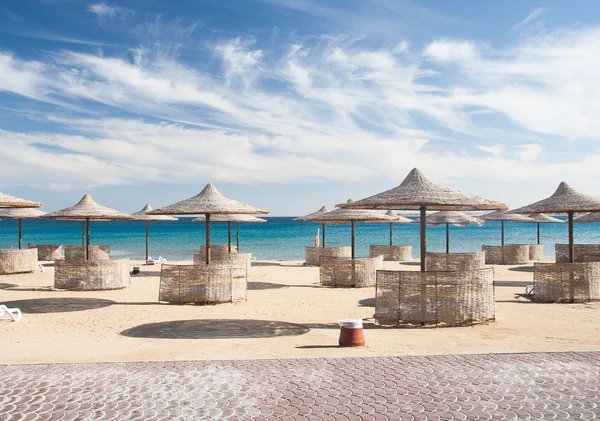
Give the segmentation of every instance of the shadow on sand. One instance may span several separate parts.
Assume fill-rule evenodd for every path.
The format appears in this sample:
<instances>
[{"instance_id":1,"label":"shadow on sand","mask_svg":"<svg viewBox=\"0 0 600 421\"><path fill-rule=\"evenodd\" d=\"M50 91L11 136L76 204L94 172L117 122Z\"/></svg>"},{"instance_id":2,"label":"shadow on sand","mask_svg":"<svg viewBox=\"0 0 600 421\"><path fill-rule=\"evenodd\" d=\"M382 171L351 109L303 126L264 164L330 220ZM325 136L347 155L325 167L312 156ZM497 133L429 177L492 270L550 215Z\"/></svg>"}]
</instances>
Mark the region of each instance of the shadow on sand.
<instances>
[{"instance_id":1,"label":"shadow on sand","mask_svg":"<svg viewBox=\"0 0 600 421\"><path fill-rule=\"evenodd\" d=\"M359 306L362 307L376 307L376 298L368 298L360 300L359 301Z\"/></svg>"},{"instance_id":2,"label":"shadow on sand","mask_svg":"<svg viewBox=\"0 0 600 421\"><path fill-rule=\"evenodd\" d=\"M197 319L195 320L185 320L151 323L141 325L122 331L121 335L130 337L143 338L178 339L216 339L239 338L264 338L302 335L315 328L338 329L338 324L298 324L279 321L244 319Z\"/></svg>"},{"instance_id":3,"label":"shadow on sand","mask_svg":"<svg viewBox=\"0 0 600 421\"><path fill-rule=\"evenodd\" d=\"M34 314L57 313L82 311L106 307L117 303L111 300L90 298L60 297L62 298L50 298L28 299L10 301L1 303L10 308L19 308L25 314Z\"/></svg>"},{"instance_id":4,"label":"shadow on sand","mask_svg":"<svg viewBox=\"0 0 600 421\"><path fill-rule=\"evenodd\" d=\"M271 289L288 288L289 286L284 284L274 283L265 282L253 281L249 281L247 284L247 289L250 290L266 290Z\"/></svg>"},{"instance_id":5,"label":"shadow on sand","mask_svg":"<svg viewBox=\"0 0 600 421\"><path fill-rule=\"evenodd\" d=\"M533 280L531 281L496 281L494 282L495 286L500 287L522 287L524 288L528 286L533 284Z\"/></svg>"},{"instance_id":6,"label":"shadow on sand","mask_svg":"<svg viewBox=\"0 0 600 421\"><path fill-rule=\"evenodd\" d=\"M140 273L136 274L131 274L132 279L133 278L144 277L160 277L161 273L160 271L141 271Z\"/></svg>"},{"instance_id":7,"label":"shadow on sand","mask_svg":"<svg viewBox=\"0 0 600 421\"><path fill-rule=\"evenodd\" d=\"M532 266L520 266L516 267L512 267L507 269L511 271L524 272L528 272L533 273L534 271L534 267Z\"/></svg>"},{"instance_id":8,"label":"shadow on sand","mask_svg":"<svg viewBox=\"0 0 600 421\"><path fill-rule=\"evenodd\" d=\"M16 284L4 283L0 283L0 290L8 289L16 287L18 287L18 285Z\"/></svg>"}]
</instances>

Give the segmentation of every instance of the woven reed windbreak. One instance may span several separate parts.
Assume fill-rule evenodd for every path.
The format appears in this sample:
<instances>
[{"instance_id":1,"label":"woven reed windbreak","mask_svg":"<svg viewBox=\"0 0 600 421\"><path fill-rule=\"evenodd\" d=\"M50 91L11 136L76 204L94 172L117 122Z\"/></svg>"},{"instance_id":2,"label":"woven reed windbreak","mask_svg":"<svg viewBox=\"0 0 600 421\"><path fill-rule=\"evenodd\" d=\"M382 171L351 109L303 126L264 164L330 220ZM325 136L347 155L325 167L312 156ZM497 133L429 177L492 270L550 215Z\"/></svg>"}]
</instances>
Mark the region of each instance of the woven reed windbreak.
<instances>
[{"instance_id":1,"label":"woven reed windbreak","mask_svg":"<svg viewBox=\"0 0 600 421\"><path fill-rule=\"evenodd\" d=\"M538 261L543 259L543 244L530 244L529 247L529 260L532 261Z\"/></svg>"},{"instance_id":2,"label":"woven reed windbreak","mask_svg":"<svg viewBox=\"0 0 600 421\"><path fill-rule=\"evenodd\" d=\"M575 263L580 263L584 261L583 256L586 255L600 255L600 244L574 244L574 259ZM569 263L569 244L555 244L555 263Z\"/></svg>"},{"instance_id":3,"label":"woven reed windbreak","mask_svg":"<svg viewBox=\"0 0 600 421\"><path fill-rule=\"evenodd\" d=\"M213 261L218 262L227 262L234 265L245 264L247 268L247 275L249 276L251 265L252 253L236 253L238 252L229 254L227 253L222 253L217 255L218 257L213 259ZM194 252L193 259L193 263L196 265L205 265L204 257L205 255L203 251L198 252Z\"/></svg>"},{"instance_id":4,"label":"woven reed windbreak","mask_svg":"<svg viewBox=\"0 0 600 421\"><path fill-rule=\"evenodd\" d=\"M576 303L600 300L600 262L591 262L587 263L562 263L558 264L548 263L534 263L534 301L542 303Z\"/></svg>"},{"instance_id":5,"label":"woven reed windbreak","mask_svg":"<svg viewBox=\"0 0 600 421\"><path fill-rule=\"evenodd\" d=\"M525 264L529 263L529 245L517 244L512 244L514 245L494 246L482 245L482 251L486 252L485 259L485 264L511 265Z\"/></svg>"},{"instance_id":6,"label":"woven reed windbreak","mask_svg":"<svg viewBox=\"0 0 600 421\"><path fill-rule=\"evenodd\" d=\"M426 271L465 271L485 268L485 252L463 253L434 253L428 252L426 255Z\"/></svg>"},{"instance_id":7,"label":"woven reed windbreak","mask_svg":"<svg viewBox=\"0 0 600 421\"><path fill-rule=\"evenodd\" d=\"M211 256L211 260L217 261L218 260L222 260L229 256L228 249L228 245L212 245L211 243L210 250ZM206 253L206 245L200 245L200 249L199 256L201 256L201 259L205 259ZM232 245L231 248L231 254L235 254L239 252L238 251L236 246ZM193 254L196 256L196 253Z\"/></svg>"},{"instance_id":8,"label":"woven reed windbreak","mask_svg":"<svg viewBox=\"0 0 600 421\"><path fill-rule=\"evenodd\" d=\"M320 266L320 257L344 257L351 258L351 246L344 246L342 247L305 247L305 261L304 265L309 266Z\"/></svg>"},{"instance_id":9,"label":"woven reed windbreak","mask_svg":"<svg viewBox=\"0 0 600 421\"><path fill-rule=\"evenodd\" d=\"M93 261L87 260L59 260L55 261L55 279L54 284L55 288L82 291L108 290L121 289L130 286L130 264L129 259L122 259L120 260L99 260Z\"/></svg>"},{"instance_id":10,"label":"woven reed windbreak","mask_svg":"<svg viewBox=\"0 0 600 421\"><path fill-rule=\"evenodd\" d=\"M44 244L35 245L29 244L28 248L32 249L34 248L38 250L38 261L44 261L63 260L63 249L62 245Z\"/></svg>"},{"instance_id":11,"label":"woven reed windbreak","mask_svg":"<svg viewBox=\"0 0 600 421\"><path fill-rule=\"evenodd\" d=\"M405 327L448 326L461 326L482 323L495 319L494 284L494 268L485 268L475 270L450 272L446 271L430 272L377 270L376 307L375 318L381 325L397 325Z\"/></svg>"},{"instance_id":12,"label":"woven reed windbreak","mask_svg":"<svg viewBox=\"0 0 600 421\"><path fill-rule=\"evenodd\" d=\"M378 256L373 258L359 259L353 259L349 257L320 257L320 283L322 286L347 288L352 287L365 287L374 286L376 281L376 271L383 268L383 256Z\"/></svg>"},{"instance_id":13,"label":"woven reed windbreak","mask_svg":"<svg viewBox=\"0 0 600 421\"><path fill-rule=\"evenodd\" d=\"M369 257L373 258L382 255L384 261L390 261L409 262L413 260L412 253L412 246L408 246L370 245L369 250Z\"/></svg>"},{"instance_id":14,"label":"woven reed windbreak","mask_svg":"<svg viewBox=\"0 0 600 421\"><path fill-rule=\"evenodd\" d=\"M88 260L92 261L109 260L110 246L108 245L90 245L89 248L89 258ZM70 261L79 261L86 260L85 255L85 247L81 246L64 246L65 260Z\"/></svg>"},{"instance_id":15,"label":"woven reed windbreak","mask_svg":"<svg viewBox=\"0 0 600 421\"><path fill-rule=\"evenodd\" d=\"M33 272L37 271L38 257L37 249L26 249L22 250L14 249L9 249L7 250L0 250L0 275L4 275L20 273Z\"/></svg>"},{"instance_id":16,"label":"woven reed windbreak","mask_svg":"<svg viewBox=\"0 0 600 421\"><path fill-rule=\"evenodd\" d=\"M213 262L209 265L204 264L192 265L175 265L163 264L161 270L159 297L159 301L180 304L192 303L203 304L243 301L247 300L247 264L242 261L235 262L231 261L222 261L220 262Z\"/></svg>"}]
</instances>

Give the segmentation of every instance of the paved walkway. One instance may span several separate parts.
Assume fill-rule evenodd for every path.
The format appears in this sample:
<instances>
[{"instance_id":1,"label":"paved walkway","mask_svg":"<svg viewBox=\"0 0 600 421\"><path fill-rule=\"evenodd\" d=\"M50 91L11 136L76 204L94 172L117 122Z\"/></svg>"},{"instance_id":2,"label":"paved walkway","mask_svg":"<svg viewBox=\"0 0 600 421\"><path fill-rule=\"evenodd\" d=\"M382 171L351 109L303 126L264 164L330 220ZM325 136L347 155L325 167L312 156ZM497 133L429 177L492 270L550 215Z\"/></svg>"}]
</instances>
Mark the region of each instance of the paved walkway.
<instances>
[{"instance_id":1,"label":"paved walkway","mask_svg":"<svg viewBox=\"0 0 600 421\"><path fill-rule=\"evenodd\" d=\"M168 419L318 419L415 420L591 419L600 418L600 352L569 352L561 353L501 354L485 355L315 359L74 364L0 365L0 420L133 420Z\"/></svg>"}]
</instances>

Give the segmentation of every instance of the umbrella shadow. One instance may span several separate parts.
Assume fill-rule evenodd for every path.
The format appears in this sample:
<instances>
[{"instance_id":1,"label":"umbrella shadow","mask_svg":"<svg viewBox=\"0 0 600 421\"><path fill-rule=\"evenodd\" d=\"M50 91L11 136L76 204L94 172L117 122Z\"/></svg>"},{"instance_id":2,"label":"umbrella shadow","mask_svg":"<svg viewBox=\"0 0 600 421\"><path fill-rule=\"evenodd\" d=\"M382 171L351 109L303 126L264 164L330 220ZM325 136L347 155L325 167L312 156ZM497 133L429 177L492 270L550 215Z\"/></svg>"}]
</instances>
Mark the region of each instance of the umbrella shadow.
<instances>
[{"instance_id":1,"label":"umbrella shadow","mask_svg":"<svg viewBox=\"0 0 600 421\"><path fill-rule=\"evenodd\" d=\"M359 301L359 306L362 307L376 307L376 298L368 298L360 300Z\"/></svg>"},{"instance_id":2,"label":"umbrella shadow","mask_svg":"<svg viewBox=\"0 0 600 421\"><path fill-rule=\"evenodd\" d=\"M16 287L20 286L16 284L4 283L0 283L0 290L9 289Z\"/></svg>"},{"instance_id":3,"label":"umbrella shadow","mask_svg":"<svg viewBox=\"0 0 600 421\"><path fill-rule=\"evenodd\" d=\"M4 302L1 303L10 308L19 308L25 314L39 314L54 313L75 312L101 308L116 304L116 302L111 300L90 298L63 297L59 298L49 298L27 299Z\"/></svg>"},{"instance_id":4,"label":"umbrella shadow","mask_svg":"<svg viewBox=\"0 0 600 421\"><path fill-rule=\"evenodd\" d=\"M512 267L507 269L510 271L525 272L529 272L533 273L534 271L534 266L519 266L517 267Z\"/></svg>"},{"instance_id":5,"label":"umbrella shadow","mask_svg":"<svg viewBox=\"0 0 600 421\"><path fill-rule=\"evenodd\" d=\"M528 286L533 284L533 280L531 281L496 281L495 280L494 285L498 287L522 287L524 288Z\"/></svg>"},{"instance_id":6,"label":"umbrella shadow","mask_svg":"<svg viewBox=\"0 0 600 421\"><path fill-rule=\"evenodd\" d=\"M267 338L287 336L297 336L305 334L314 328L338 328L337 324L301 324L278 321L247 319L197 319L193 320L181 320L143 324L123 331L119 334L124 336L138 338L179 339L220 339L243 338Z\"/></svg>"},{"instance_id":7,"label":"umbrella shadow","mask_svg":"<svg viewBox=\"0 0 600 421\"><path fill-rule=\"evenodd\" d=\"M247 284L247 289L250 290L266 290L271 289L288 288L289 286L284 284L265 282L253 281L249 281Z\"/></svg>"}]
</instances>

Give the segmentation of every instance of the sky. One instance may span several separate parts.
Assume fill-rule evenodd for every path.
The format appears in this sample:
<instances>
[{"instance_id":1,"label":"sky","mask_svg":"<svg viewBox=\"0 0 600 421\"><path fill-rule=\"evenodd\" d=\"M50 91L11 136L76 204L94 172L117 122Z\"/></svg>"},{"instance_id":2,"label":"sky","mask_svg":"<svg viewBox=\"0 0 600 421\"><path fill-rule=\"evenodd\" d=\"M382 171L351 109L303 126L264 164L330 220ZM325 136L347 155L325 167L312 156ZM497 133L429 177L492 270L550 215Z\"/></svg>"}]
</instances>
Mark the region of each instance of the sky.
<instances>
[{"instance_id":1,"label":"sky","mask_svg":"<svg viewBox=\"0 0 600 421\"><path fill-rule=\"evenodd\" d=\"M0 5L0 191L38 201L49 211L72 205L88 192L100 203L129 213L139 210L149 201L155 208L196 195L210 181L226 196L271 211L273 215L301 215L351 199L357 200L397 186L412 168L419 167L432 180L515 207L548 197L563 180L582 192L600 196L600 3L596 1L550 1L492 0L483 2L435 0L194 0L162 1L4 0Z\"/></svg>"}]
</instances>

